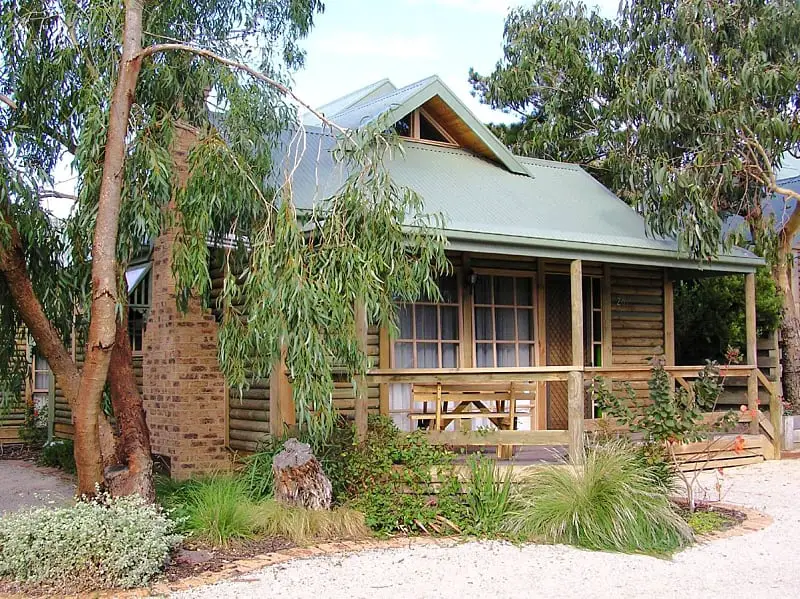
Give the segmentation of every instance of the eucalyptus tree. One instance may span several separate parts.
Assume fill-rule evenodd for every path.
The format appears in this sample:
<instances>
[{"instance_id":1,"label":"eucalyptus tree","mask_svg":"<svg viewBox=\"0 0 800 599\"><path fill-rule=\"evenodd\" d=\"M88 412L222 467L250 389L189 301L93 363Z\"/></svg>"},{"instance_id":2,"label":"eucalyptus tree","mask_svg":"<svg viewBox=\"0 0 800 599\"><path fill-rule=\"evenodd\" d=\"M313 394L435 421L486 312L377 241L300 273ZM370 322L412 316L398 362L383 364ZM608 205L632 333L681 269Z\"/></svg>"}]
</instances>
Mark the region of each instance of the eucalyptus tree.
<instances>
[{"instance_id":1,"label":"eucalyptus tree","mask_svg":"<svg viewBox=\"0 0 800 599\"><path fill-rule=\"evenodd\" d=\"M653 234L678 237L682 250L701 260L709 260L723 248L723 221L732 214L744 216L757 245L769 260L783 298L784 393L795 407L800 407L800 326L789 279L792 241L800 231L800 204L798 194L778 185L775 174L785 153L800 153L800 35L800 8L795 0L622 0L617 17L606 18L576 1L538 0L532 7L513 10L506 20L504 56L489 76L470 71L473 88L485 103L520 115L519 123L499 129L513 149L521 154L577 162L643 213ZM762 201L771 193L787 199L778 236L773 235L773 224L762 217Z\"/></svg>"},{"instance_id":2,"label":"eucalyptus tree","mask_svg":"<svg viewBox=\"0 0 800 599\"><path fill-rule=\"evenodd\" d=\"M309 216L296 211L289 182L276 181L274 157L286 135L301 135L296 106L308 108L287 86L289 73L304 62L297 42L307 35L323 5L317 0L209 0L157 3L66 0L10 0L0 11L0 101L2 224L0 228L0 351L5 365L19 364L6 343L25 326L50 364L72 407L80 492L92 494L98 483L120 493L137 492L152 498L149 438L132 370L126 326L125 266L141 247L169 229L176 231L173 266L182 306L194 295L204 296L209 284L209 244L223 241L229 266L221 305L220 354L222 370L234 385L247 385L246 372L265 377L284 350L295 385L295 399L301 423L318 431L331 426L333 365L355 374L367 368L356 338L355 303L362 301L370 318L388 325L394 321L393 299L435 290L435 273L447 267L436 219L424 215L419 196L392 183L382 160L397 147L379 127L361 132L341 131L318 115L339 139L335 155L348 177L332 198L321 198ZM72 214L65 224L52 219L43 206L59 157L72 155L78 191ZM85 323L86 356L80 369L65 346L76 312ZM188 178L178 176L173 151L179 128L193 135ZM119 431L115 440L100 405L107 380Z\"/></svg>"}]
</instances>

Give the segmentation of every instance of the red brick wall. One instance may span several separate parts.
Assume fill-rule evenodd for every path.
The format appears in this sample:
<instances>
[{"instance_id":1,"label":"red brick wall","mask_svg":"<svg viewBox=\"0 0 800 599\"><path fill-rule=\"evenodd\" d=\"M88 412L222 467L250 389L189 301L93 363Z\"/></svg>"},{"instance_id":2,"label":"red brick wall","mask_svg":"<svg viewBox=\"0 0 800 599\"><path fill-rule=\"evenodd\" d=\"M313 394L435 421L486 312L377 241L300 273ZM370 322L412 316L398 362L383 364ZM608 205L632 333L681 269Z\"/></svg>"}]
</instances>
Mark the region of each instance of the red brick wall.
<instances>
[{"instance_id":1,"label":"red brick wall","mask_svg":"<svg viewBox=\"0 0 800 599\"><path fill-rule=\"evenodd\" d=\"M153 452L169 458L173 478L180 480L197 474L229 469L231 456L226 448L226 415L225 382L217 360L217 324L212 314L201 307L199 301L192 300L186 313L182 313L177 309L175 287L171 264L171 250L176 232L169 231L156 239L153 251L151 309L144 335L143 380L143 394ZM186 180L186 154L194 135L185 129L177 129L175 156L179 179Z\"/></svg>"}]
</instances>

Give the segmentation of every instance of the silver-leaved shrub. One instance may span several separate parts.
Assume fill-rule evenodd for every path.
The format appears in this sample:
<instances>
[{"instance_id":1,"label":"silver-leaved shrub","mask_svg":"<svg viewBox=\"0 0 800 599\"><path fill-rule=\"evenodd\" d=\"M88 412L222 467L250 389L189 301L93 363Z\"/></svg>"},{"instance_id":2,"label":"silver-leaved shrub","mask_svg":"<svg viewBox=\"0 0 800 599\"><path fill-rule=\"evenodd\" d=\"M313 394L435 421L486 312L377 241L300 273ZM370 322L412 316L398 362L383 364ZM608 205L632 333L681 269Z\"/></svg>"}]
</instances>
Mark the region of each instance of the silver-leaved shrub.
<instances>
[{"instance_id":1,"label":"silver-leaved shrub","mask_svg":"<svg viewBox=\"0 0 800 599\"><path fill-rule=\"evenodd\" d=\"M0 519L0 576L24 583L37 583L75 589L102 588L130 588L145 585L164 568L170 552L182 539L176 532L176 525L159 507L145 503L139 496L117 498L101 495L96 500L79 502L73 506L54 509L40 508L7 515Z\"/></svg>"}]
</instances>

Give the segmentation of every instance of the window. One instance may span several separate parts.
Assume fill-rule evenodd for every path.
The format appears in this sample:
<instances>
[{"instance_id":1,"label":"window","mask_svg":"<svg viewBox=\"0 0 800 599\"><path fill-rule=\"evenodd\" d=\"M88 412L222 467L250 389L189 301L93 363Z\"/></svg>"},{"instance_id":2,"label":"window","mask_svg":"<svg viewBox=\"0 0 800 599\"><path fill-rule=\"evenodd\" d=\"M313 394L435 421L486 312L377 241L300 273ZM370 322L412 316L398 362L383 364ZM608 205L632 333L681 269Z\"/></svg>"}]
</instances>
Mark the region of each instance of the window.
<instances>
[{"instance_id":1,"label":"window","mask_svg":"<svg viewBox=\"0 0 800 599\"><path fill-rule=\"evenodd\" d=\"M475 357L476 367L504 367L531 366L535 364L535 355L534 304L533 300L534 278L528 277L482 275L477 278L474 289Z\"/></svg>"},{"instance_id":2,"label":"window","mask_svg":"<svg viewBox=\"0 0 800 599\"><path fill-rule=\"evenodd\" d=\"M48 394L50 387L50 379L52 375L48 362L44 357L34 353L32 358L33 387L32 392L35 394Z\"/></svg>"},{"instance_id":3,"label":"window","mask_svg":"<svg viewBox=\"0 0 800 599\"><path fill-rule=\"evenodd\" d=\"M424 141L429 141L453 146L458 145L442 126L437 123L425 110L420 108L405 116L394 124L394 130L399 136Z\"/></svg>"},{"instance_id":4,"label":"window","mask_svg":"<svg viewBox=\"0 0 800 599\"><path fill-rule=\"evenodd\" d=\"M455 277L445 277L440 282L439 286L442 299L438 303L425 298L413 303L404 303L399 305L399 335L394 344L393 364L395 368L454 368L460 365L460 314L458 285Z\"/></svg>"},{"instance_id":5,"label":"window","mask_svg":"<svg viewBox=\"0 0 800 599\"><path fill-rule=\"evenodd\" d=\"M129 337L131 345L132 354L137 355L141 355L143 351L143 335L146 325L146 317L145 313L139 310L129 309L128 328Z\"/></svg>"}]
</instances>

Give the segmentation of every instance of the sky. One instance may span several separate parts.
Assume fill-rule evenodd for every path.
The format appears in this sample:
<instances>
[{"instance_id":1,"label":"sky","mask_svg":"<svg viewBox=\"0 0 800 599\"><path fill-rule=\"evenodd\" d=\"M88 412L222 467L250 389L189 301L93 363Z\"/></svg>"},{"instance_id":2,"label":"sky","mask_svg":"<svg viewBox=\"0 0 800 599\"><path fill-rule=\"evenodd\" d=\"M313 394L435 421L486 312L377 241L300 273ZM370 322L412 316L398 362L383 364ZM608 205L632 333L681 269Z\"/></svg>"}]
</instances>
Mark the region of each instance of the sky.
<instances>
[{"instance_id":1,"label":"sky","mask_svg":"<svg viewBox=\"0 0 800 599\"><path fill-rule=\"evenodd\" d=\"M327 0L325 12L316 19L315 27L303 46L307 52L306 67L295 76L295 88L299 95L313 105L319 105L386 77L399 87L437 74L470 108L483 121L507 121L510 117L490 109L471 96L468 75L469 68L474 67L479 73L488 74L502 57L504 21L509 9L526 3L513 0ZM619 0L588 0L609 18L615 14Z\"/></svg>"},{"instance_id":2,"label":"sky","mask_svg":"<svg viewBox=\"0 0 800 599\"><path fill-rule=\"evenodd\" d=\"M527 3L514 0L326 0L326 11L317 17L314 29L302 44L306 52L306 66L294 76L294 89L301 98L313 106L318 106L383 78L389 78L398 88L435 74L463 100L479 119L485 122L508 122L512 117L491 109L472 96L468 78L469 67L487 75L502 57L504 21L509 9ZM65 163L59 170L56 190L73 193L74 181ZM605 17L613 17L620 0L589 0ZM70 201L53 199L48 207L58 216L66 216L70 207ZM780 175L800 175L800 162L792 159Z\"/></svg>"}]
</instances>

